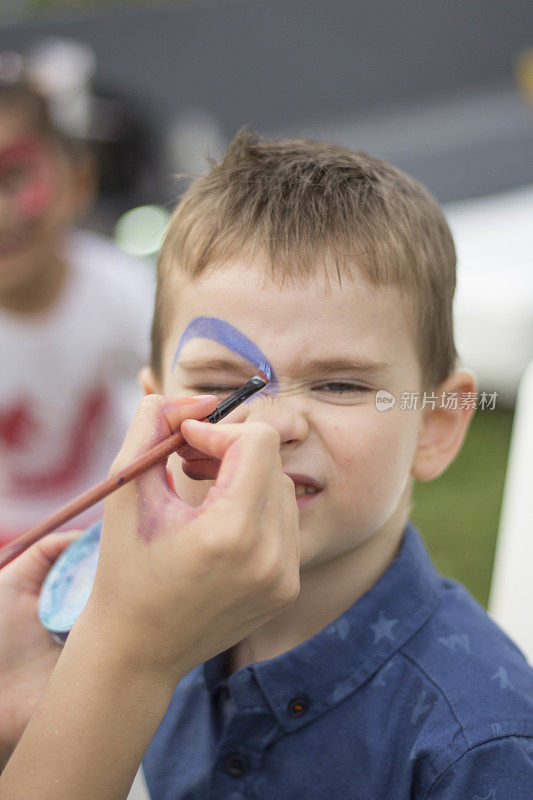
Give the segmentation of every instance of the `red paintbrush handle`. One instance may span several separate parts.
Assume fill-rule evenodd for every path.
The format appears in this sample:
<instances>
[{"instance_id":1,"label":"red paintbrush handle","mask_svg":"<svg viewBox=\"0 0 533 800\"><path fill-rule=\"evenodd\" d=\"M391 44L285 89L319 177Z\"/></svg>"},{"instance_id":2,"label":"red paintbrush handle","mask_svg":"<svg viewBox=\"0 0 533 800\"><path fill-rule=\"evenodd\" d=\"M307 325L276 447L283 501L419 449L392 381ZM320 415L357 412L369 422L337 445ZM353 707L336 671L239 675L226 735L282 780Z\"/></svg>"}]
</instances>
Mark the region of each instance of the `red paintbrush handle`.
<instances>
[{"instance_id":1,"label":"red paintbrush handle","mask_svg":"<svg viewBox=\"0 0 533 800\"><path fill-rule=\"evenodd\" d=\"M182 433L178 431L162 441L130 463L127 467L83 493L43 521L33 527L0 549L0 569L41 538L72 519L106 497L114 491L130 481L143 471L168 456L184 444L185 440Z\"/></svg>"}]
</instances>

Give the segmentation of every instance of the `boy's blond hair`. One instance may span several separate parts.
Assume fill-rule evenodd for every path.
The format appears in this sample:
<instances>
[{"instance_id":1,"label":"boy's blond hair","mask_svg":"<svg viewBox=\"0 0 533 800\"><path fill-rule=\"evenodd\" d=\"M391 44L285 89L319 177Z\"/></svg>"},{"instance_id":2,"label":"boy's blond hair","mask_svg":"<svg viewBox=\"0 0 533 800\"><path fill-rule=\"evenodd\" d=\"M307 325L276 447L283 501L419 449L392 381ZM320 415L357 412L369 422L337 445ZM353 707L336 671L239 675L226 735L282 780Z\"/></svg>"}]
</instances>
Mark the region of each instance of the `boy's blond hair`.
<instances>
[{"instance_id":1,"label":"boy's blond hair","mask_svg":"<svg viewBox=\"0 0 533 800\"><path fill-rule=\"evenodd\" d=\"M152 370L161 378L161 355L170 310L168 298L176 290L179 274L193 279L210 267L216 267L240 254L265 253L270 267L268 277L276 280L309 281L317 271L319 263L334 265L337 278L365 276L374 287L395 286L412 300L414 330L424 387L435 388L454 370L457 356L453 340L452 301L455 288L455 251L452 237L440 205L417 181L382 160L335 145L306 140L269 141L243 130L234 138L220 162L210 161L210 170L191 185L174 211L160 255L152 338Z\"/></svg>"}]
</instances>

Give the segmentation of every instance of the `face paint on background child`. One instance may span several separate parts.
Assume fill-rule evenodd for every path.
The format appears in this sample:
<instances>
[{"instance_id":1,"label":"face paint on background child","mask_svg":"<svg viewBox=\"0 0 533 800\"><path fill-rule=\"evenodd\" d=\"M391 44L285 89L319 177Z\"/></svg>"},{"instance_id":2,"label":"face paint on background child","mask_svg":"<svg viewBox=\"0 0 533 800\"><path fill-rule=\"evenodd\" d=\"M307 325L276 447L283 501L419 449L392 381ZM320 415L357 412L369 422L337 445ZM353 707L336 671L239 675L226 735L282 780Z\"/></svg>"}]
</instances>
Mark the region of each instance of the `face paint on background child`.
<instances>
[{"instance_id":1,"label":"face paint on background child","mask_svg":"<svg viewBox=\"0 0 533 800\"><path fill-rule=\"evenodd\" d=\"M54 167L51 154L45 144L36 139L27 138L17 141L0 153L0 192L9 198L17 215L21 221L32 221L45 212L53 199L54 189Z\"/></svg>"},{"instance_id":2,"label":"face paint on background child","mask_svg":"<svg viewBox=\"0 0 533 800\"><path fill-rule=\"evenodd\" d=\"M176 365L181 351L185 344L195 338L202 338L211 340L223 345L243 358L255 367L264 371L270 379L268 386L262 393L273 395L277 393L277 379L269 361L261 350L249 339L237 329L224 320L210 317L197 317L188 325L179 341L172 363L172 370Z\"/></svg>"}]
</instances>

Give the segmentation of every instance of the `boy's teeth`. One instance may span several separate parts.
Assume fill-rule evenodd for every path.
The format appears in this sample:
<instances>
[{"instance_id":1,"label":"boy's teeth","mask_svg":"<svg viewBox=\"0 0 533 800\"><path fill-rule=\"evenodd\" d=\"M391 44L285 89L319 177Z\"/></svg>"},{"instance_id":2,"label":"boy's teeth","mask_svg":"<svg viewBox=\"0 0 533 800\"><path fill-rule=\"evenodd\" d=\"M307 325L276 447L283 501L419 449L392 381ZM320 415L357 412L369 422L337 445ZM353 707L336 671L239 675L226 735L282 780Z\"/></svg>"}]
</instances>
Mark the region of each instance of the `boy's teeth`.
<instances>
[{"instance_id":1,"label":"boy's teeth","mask_svg":"<svg viewBox=\"0 0 533 800\"><path fill-rule=\"evenodd\" d=\"M306 494L311 494L316 492L315 488L309 485L302 485L296 484L295 487L295 492L296 496L298 496Z\"/></svg>"}]
</instances>

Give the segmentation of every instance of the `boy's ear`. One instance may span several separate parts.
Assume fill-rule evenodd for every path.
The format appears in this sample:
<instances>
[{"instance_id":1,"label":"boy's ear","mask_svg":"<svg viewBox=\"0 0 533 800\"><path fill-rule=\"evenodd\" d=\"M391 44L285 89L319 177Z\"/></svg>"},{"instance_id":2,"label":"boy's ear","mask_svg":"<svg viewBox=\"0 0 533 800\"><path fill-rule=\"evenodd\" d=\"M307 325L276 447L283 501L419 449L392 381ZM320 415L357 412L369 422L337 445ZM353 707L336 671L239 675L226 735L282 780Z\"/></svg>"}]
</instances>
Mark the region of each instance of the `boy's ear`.
<instances>
[{"instance_id":1,"label":"boy's ear","mask_svg":"<svg viewBox=\"0 0 533 800\"><path fill-rule=\"evenodd\" d=\"M138 378L145 395L152 394L162 394L160 383L149 366L143 366L138 373Z\"/></svg>"},{"instance_id":2,"label":"boy's ear","mask_svg":"<svg viewBox=\"0 0 533 800\"><path fill-rule=\"evenodd\" d=\"M424 408L418 442L411 468L411 474L420 481L428 481L437 477L451 464L461 447L475 409L466 406L464 393L477 393L477 385L475 377L469 370L463 369L454 372L441 384L433 390L437 398L434 409L429 406ZM457 393L457 407L441 407L441 396L444 391L447 399L450 393Z\"/></svg>"}]
</instances>

